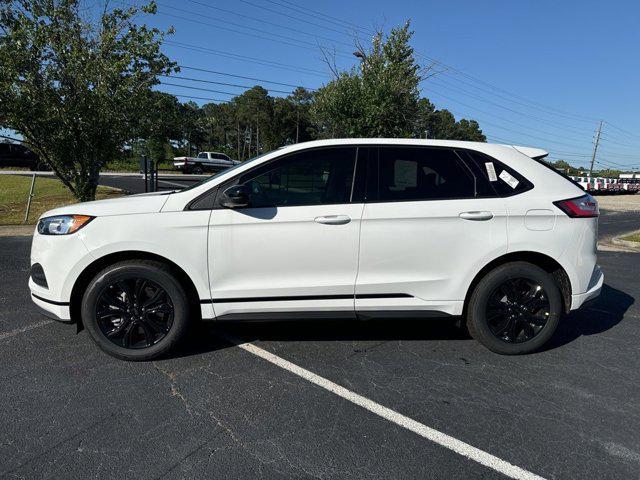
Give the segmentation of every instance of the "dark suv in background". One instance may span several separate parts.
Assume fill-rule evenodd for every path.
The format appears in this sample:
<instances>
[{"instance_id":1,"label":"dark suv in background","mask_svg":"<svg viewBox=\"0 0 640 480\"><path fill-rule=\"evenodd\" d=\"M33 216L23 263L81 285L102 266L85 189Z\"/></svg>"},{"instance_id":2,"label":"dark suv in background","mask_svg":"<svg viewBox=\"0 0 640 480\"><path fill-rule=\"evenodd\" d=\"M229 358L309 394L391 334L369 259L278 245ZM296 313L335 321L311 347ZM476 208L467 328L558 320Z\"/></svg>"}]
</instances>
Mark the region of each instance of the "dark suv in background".
<instances>
[{"instance_id":1,"label":"dark suv in background","mask_svg":"<svg viewBox=\"0 0 640 480\"><path fill-rule=\"evenodd\" d=\"M0 143L0 168L6 168L10 167L17 168L27 168L33 171L40 170L48 170L48 167L39 159L38 155L22 145L10 143Z\"/></svg>"}]
</instances>

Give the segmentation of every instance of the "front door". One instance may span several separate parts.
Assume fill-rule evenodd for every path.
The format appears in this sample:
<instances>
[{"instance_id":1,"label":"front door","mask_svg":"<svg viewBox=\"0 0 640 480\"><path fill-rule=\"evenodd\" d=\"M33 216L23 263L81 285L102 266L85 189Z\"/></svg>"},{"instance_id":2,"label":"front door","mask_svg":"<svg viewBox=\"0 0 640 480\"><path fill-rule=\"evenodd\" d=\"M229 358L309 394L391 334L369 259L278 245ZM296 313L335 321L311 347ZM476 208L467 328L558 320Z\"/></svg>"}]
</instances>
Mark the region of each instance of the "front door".
<instances>
[{"instance_id":1,"label":"front door","mask_svg":"<svg viewBox=\"0 0 640 480\"><path fill-rule=\"evenodd\" d=\"M337 315L346 312L353 316L355 279L357 270L359 232L364 203L352 201L352 189L356 164L356 147L331 147L293 153L252 169L222 187L220 191L232 184L245 184L251 188L251 204L248 208L234 209L216 207L212 212L209 231L209 264L211 296L216 317L236 316L250 318L252 313L279 316L281 312L332 312Z\"/></svg>"}]
</instances>

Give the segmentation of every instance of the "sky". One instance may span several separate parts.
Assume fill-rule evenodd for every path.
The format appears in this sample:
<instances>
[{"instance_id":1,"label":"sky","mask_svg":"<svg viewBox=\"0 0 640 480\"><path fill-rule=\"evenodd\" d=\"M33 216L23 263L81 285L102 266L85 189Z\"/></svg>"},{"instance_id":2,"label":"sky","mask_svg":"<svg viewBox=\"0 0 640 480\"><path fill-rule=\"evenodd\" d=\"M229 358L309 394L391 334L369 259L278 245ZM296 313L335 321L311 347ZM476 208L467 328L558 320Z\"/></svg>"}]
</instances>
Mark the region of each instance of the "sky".
<instances>
[{"instance_id":1,"label":"sky","mask_svg":"<svg viewBox=\"0 0 640 480\"><path fill-rule=\"evenodd\" d=\"M352 54L356 37L366 46L374 29L388 30L410 19L414 34L412 42L419 63L437 73L421 83L421 92L440 108L447 108L457 117L477 119L489 141L541 147L551 152L551 159L564 159L575 165L587 165L592 154L595 133L600 121L604 120L596 167L640 167L640 77L640 1L544 0L460 0L456 1L364 0L157 0L158 15L138 17L140 21L165 29L172 25L176 32L167 38L163 50L183 68L178 76L213 82L250 86L260 84L277 96L284 96L296 85L315 89L333 78L321 51L334 52L337 68L348 69L359 61ZM245 90L240 87L173 78L164 80L158 89L178 95L185 102L189 96L224 101ZM125 0L111 0L112 7ZM202 105L209 100L191 99Z\"/></svg>"}]
</instances>

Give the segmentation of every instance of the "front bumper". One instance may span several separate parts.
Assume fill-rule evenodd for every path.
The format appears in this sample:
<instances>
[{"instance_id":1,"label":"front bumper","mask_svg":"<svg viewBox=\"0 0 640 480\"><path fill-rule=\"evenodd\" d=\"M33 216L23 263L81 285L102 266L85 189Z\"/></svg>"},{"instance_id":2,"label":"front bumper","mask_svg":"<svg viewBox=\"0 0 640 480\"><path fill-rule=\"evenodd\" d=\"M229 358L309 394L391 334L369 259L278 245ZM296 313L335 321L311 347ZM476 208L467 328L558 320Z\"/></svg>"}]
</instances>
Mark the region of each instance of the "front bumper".
<instances>
[{"instance_id":1,"label":"front bumper","mask_svg":"<svg viewBox=\"0 0 640 480\"><path fill-rule=\"evenodd\" d=\"M70 302L72 287L80 271L90 262L92 257L82 240L85 233L81 231L74 234L57 236L34 233L31 251L31 275L28 284L32 300L37 307L53 318L63 321L71 321Z\"/></svg>"},{"instance_id":2,"label":"front bumper","mask_svg":"<svg viewBox=\"0 0 640 480\"><path fill-rule=\"evenodd\" d=\"M34 294L32 289L31 298L37 307L41 314L58 321L70 322L71 320L69 303L63 302L54 302L38 295ZM29 284L30 288L33 281L30 278Z\"/></svg>"},{"instance_id":3,"label":"front bumper","mask_svg":"<svg viewBox=\"0 0 640 480\"><path fill-rule=\"evenodd\" d=\"M600 295L604 282L604 274L598 264L594 268L593 273L589 282L588 288L586 292L572 295L571 311L577 309L584 305L585 303L595 299Z\"/></svg>"}]
</instances>

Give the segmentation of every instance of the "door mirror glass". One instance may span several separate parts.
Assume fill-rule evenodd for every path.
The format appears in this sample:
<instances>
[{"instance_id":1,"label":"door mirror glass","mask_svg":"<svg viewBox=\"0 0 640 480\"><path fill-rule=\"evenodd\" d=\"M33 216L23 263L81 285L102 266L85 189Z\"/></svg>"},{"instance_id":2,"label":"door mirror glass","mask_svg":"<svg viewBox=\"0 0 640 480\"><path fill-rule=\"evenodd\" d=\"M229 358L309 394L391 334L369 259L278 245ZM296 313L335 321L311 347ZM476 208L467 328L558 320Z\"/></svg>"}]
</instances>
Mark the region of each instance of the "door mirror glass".
<instances>
[{"instance_id":1,"label":"door mirror glass","mask_svg":"<svg viewBox=\"0 0 640 480\"><path fill-rule=\"evenodd\" d=\"M234 185L224 191L221 201L222 206L229 208L248 208L251 204L251 191L249 186L245 185Z\"/></svg>"}]
</instances>

